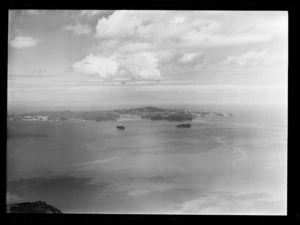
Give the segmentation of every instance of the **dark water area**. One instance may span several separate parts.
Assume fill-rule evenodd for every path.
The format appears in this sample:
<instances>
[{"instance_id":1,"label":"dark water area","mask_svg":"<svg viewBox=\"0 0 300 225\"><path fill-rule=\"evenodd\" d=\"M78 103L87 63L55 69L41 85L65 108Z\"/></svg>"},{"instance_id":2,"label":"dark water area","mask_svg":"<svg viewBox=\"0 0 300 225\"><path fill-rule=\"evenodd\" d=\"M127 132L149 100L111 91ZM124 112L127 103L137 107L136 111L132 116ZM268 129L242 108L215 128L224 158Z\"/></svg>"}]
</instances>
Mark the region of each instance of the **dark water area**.
<instances>
[{"instance_id":1,"label":"dark water area","mask_svg":"<svg viewBox=\"0 0 300 225\"><path fill-rule=\"evenodd\" d=\"M264 106L257 107L251 106L209 106L183 105L164 108L184 108L192 110L234 113L234 117L222 118L201 118L191 121L191 128L184 129L176 128L177 122L144 120L133 118L122 118L118 121L98 122L72 120L55 122L38 121L8 122L7 157L7 202L30 201L45 201L64 212L77 213L145 213L190 214L286 214L287 119L286 107ZM116 130L118 125L125 126L125 130Z\"/></svg>"}]
</instances>

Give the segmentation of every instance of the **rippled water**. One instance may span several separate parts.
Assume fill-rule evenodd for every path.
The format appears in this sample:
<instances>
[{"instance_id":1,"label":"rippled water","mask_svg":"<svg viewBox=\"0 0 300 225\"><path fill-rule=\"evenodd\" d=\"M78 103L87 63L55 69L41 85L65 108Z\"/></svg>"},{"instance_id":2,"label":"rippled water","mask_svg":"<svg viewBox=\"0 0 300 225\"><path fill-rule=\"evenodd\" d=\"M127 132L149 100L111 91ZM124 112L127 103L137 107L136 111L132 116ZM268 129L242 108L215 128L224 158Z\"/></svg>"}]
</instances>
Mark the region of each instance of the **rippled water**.
<instances>
[{"instance_id":1,"label":"rippled water","mask_svg":"<svg viewBox=\"0 0 300 225\"><path fill-rule=\"evenodd\" d=\"M287 133L286 114L270 109L261 113L252 113L260 111L235 111L235 116L231 118L204 118L191 121L192 127L188 129L175 128L176 122L154 121L126 118L120 121L108 122L88 122L72 120L59 122L8 122L7 158L7 197L10 202L43 200L65 212L88 213L139 213L246 214L286 214L286 177ZM116 125L124 125L127 130L121 131L116 129Z\"/></svg>"}]
</instances>

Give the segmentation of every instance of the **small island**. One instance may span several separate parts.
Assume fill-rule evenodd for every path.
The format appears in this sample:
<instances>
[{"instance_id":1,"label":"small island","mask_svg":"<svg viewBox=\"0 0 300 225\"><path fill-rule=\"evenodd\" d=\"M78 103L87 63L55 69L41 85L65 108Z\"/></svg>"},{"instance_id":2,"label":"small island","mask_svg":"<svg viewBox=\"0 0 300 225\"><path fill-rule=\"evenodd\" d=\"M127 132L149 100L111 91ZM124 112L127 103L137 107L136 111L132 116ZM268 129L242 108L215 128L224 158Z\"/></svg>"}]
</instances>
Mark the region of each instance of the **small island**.
<instances>
[{"instance_id":1,"label":"small island","mask_svg":"<svg viewBox=\"0 0 300 225\"><path fill-rule=\"evenodd\" d=\"M191 124L179 124L175 126L178 128L191 128Z\"/></svg>"},{"instance_id":2,"label":"small island","mask_svg":"<svg viewBox=\"0 0 300 225\"><path fill-rule=\"evenodd\" d=\"M117 126L116 128L119 130L125 130L125 126Z\"/></svg>"}]
</instances>

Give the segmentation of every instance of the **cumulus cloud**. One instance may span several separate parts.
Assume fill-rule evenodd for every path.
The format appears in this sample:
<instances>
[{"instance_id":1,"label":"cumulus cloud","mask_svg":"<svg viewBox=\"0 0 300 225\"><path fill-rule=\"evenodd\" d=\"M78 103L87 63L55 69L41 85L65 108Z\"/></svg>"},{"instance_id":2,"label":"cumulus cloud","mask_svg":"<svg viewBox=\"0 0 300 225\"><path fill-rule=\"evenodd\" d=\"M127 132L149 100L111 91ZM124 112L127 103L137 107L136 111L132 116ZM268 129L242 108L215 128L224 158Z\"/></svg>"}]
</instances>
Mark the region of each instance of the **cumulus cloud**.
<instances>
[{"instance_id":1,"label":"cumulus cloud","mask_svg":"<svg viewBox=\"0 0 300 225\"><path fill-rule=\"evenodd\" d=\"M141 25L142 21L135 15L134 11L119 10L121 11L116 11L108 18L103 18L99 19L96 28L96 36L100 38L104 37L126 36L134 33L137 28Z\"/></svg>"},{"instance_id":2,"label":"cumulus cloud","mask_svg":"<svg viewBox=\"0 0 300 225\"><path fill-rule=\"evenodd\" d=\"M69 25L64 27L63 30L70 31L72 31L74 34L79 35L83 34L87 34L91 33L92 30L90 26L86 24L82 24L78 23L77 25Z\"/></svg>"},{"instance_id":3,"label":"cumulus cloud","mask_svg":"<svg viewBox=\"0 0 300 225\"><path fill-rule=\"evenodd\" d=\"M169 41L173 39L180 41L188 45L200 44L212 46L233 45L265 41L271 38L279 32L284 34L287 25L281 17L276 17L276 21L280 24L281 29L278 32L274 26L274 22L263 17L258 12L241 16L239 21L231 15L237 13L223 13L221 18L218 14L209 14L201 12L192 12L152 11L135 11L121 10L115 12L107 18L103 18L99 19L96 28L96 36L100 38L131 37L138 39ZM267 29L261 29L265 27L270 27Z\"/></svg>"},{"instance_id":4,"label":"cumulus cloud","mask_svg":"<svg viewBox=\"0 0 300 225\"><path fill-rule=\"evenodd\" d=\"M158 59L150 53L144 52L140 52L142 53L137 53L124 55L105 57L100 56L91 54L85 58L81 61L74 63L72 66L75 71L86 74L95 74L104 79L114 79L137 80L161 80L161 74L158 68Z\"/></svg>"},{"instance_id":5,"label":"cumulus cloud","mask_svg":"<svg viewBox=\"0 0 300 225\"><path fill-rule=\"evenodd\" d=\"M17 37L10 42L10 45L15 48L28 48L33 47L37 45L37 40L32 37L18 36L20 37Z\"/></svg>"},{"instance_id":6,"label":"cumulus cloud","mask_svg":"<svg viewBox=\"0 0 300 225\"><path fill-rule=\"evenodd\" d=\"M99 43L93 53L101 57L110 59L113 57L119 68L113 75L109 75L108 78L121 79L161 79L161 73L159 68L168 67L186 69L199 68L203 69L220 63L224 58L212 59L206 59L208 55L206 52L221 47L235 46L265 42L277 37L286 35L286 15L273 13L257 12L235 12L179 11L150 11L128 10L117 10L112 13L98 19L95 29L94 37L98 39ZM221 64L226 65L232 65L236 64L240 66L259 64L259 60L265 60L266 52L254 52L247 53L243 56L233 55L225 59ZM96 11L89 10L79 12L83 16L92 16L101 14ZM280 28L276 30L275 22L279 24ZM89 29L85 33L92 33Z\"/></svg>"},{"instance_id":7,"label":"cumulus cloud","mask_svg":"<svg viewBox=\"0 0 300 225\"><path fill-rule=\"evenodd\" d=\"M118 71L120 65L119 64L113 57L107 58L96 55L90 54L81 61L74 63L72 66L75 71L86 74L96 74L100 77L105 79L106 78L111 78L115 76L117 71Z\"/></svg>"},{"instance_id":8,"label":"cumulus cloud","mask_svg":"<svg viewBox=\"0 0 300 225\"><path fill-rule=\"evenodd\" d=\"M126 77L130 77L134 79L153 80L157 80L161 79L161 74L157 67L158 61L158 59L151 54L146 52L140 52L142 53L138 53L126 56L125 58L121 60L124 70L124 74Z\"/></svg>"}]
</instances>

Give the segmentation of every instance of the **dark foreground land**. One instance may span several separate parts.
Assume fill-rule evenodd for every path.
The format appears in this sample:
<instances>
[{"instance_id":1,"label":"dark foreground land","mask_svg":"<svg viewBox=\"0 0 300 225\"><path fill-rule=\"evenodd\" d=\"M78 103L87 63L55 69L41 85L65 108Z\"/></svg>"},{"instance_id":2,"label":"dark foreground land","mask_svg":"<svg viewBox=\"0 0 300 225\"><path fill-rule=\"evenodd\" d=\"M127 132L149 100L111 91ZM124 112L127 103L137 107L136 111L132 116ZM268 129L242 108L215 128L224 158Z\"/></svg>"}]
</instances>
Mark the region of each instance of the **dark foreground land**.
<instances>
[{"instance_id":1,"label":"dark foreground land","mask_svg":"<svg viewBox=\"0 0 300 225\"><path fill-rule=\"evenodd\" d=\"M19 203L7 205L7 213L44 213L57 214L61 214L62 212L58 209L52 206L47 204L46 202L41 201L38 201L34 202L29 202Z\"/></svg>"}]
</instances>

